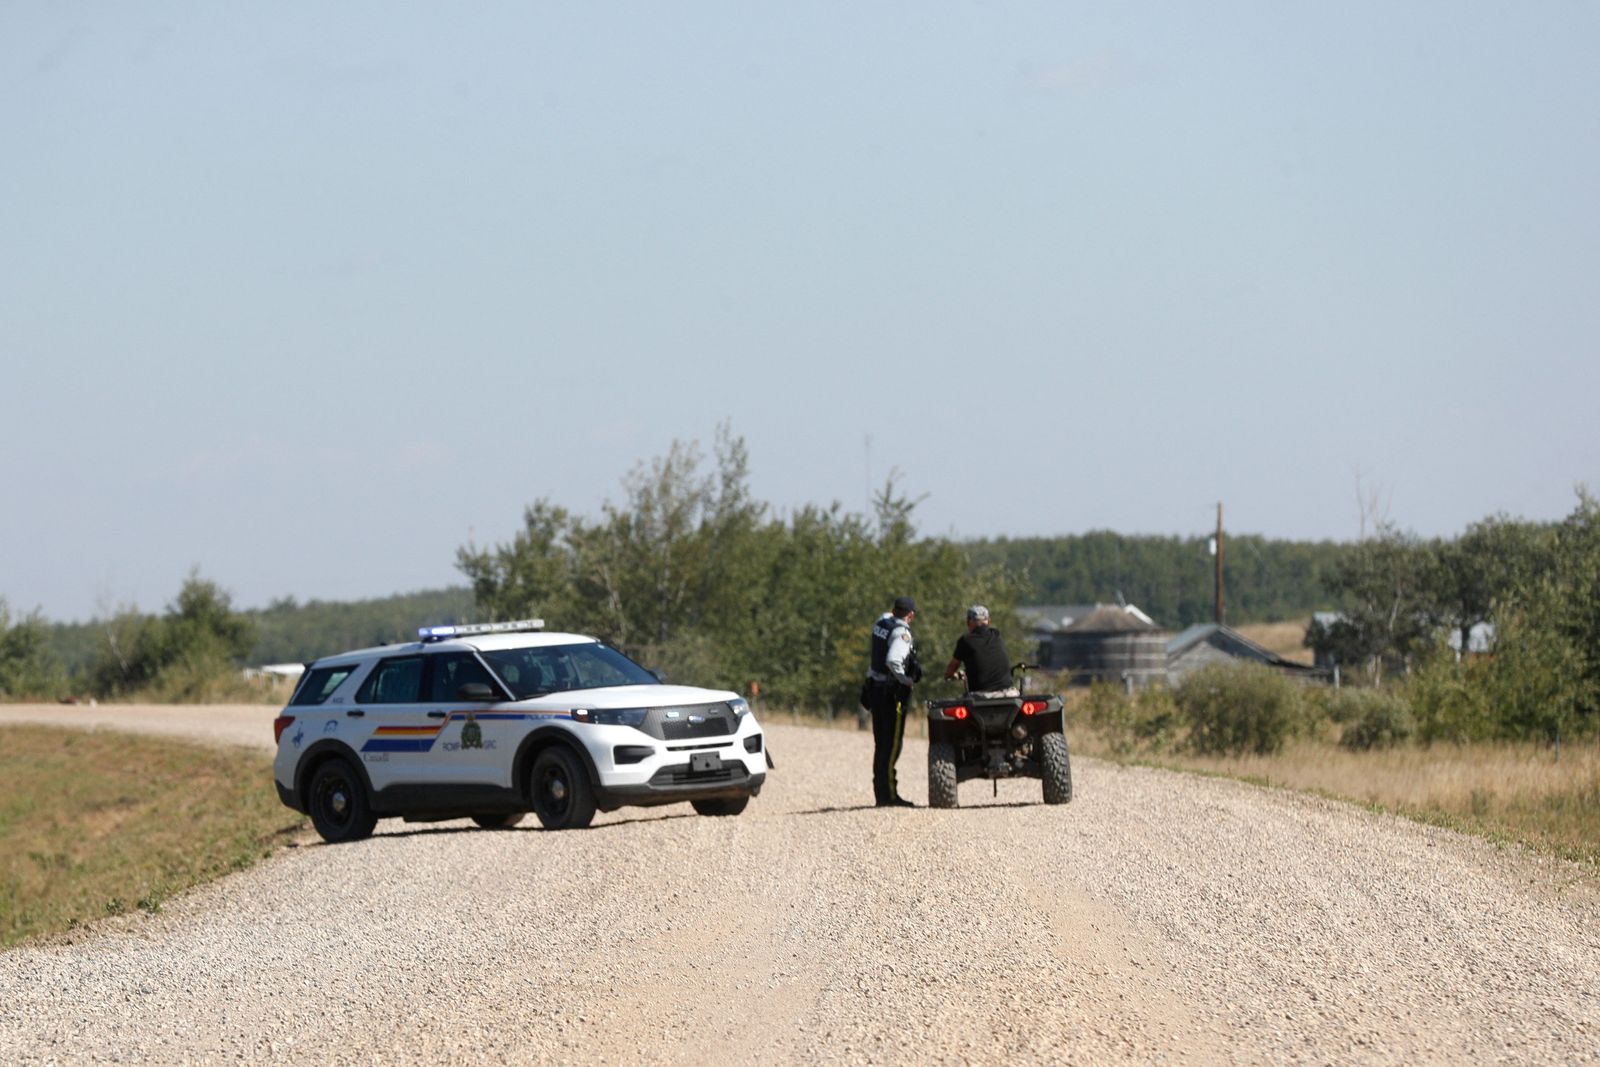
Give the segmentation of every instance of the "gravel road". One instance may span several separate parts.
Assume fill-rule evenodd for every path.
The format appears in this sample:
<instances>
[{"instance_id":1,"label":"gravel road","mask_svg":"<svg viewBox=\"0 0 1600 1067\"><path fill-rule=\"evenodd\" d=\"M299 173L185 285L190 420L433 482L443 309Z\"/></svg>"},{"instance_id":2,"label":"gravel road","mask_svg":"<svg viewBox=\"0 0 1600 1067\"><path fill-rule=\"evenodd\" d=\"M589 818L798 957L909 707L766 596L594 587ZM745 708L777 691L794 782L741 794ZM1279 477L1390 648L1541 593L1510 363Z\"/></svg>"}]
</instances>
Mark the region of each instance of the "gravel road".
<instances>
[{"instance_id":1,"label":"gravel road","mask_svg":"<svg viewBox=\"0 0 1600 1067\"><path fill-rule=\"evenodd\" d=\"M332 848L309 839L263 865L187 895L157 915L112 920L73 940L0 953L0 1062L94 1061L755 1063L760 1062L1574 1063L1600 1061L1600 899L1591 870L1319 799L1237 783L1075 759L1075 802L1047 809L1034 782L964 784L961 811L871 809L867 735L767 724L776 769L763 795L738 819L698 818L685 806L603 814L587 832L479 831L467 823L420 825L386 821L371 841ZM0 723L31 717L189 734L267 746L272 709L0 709ZM909 740L901 762L903 792L925 799L925 746Z\"/></svg>"}]
</instances>

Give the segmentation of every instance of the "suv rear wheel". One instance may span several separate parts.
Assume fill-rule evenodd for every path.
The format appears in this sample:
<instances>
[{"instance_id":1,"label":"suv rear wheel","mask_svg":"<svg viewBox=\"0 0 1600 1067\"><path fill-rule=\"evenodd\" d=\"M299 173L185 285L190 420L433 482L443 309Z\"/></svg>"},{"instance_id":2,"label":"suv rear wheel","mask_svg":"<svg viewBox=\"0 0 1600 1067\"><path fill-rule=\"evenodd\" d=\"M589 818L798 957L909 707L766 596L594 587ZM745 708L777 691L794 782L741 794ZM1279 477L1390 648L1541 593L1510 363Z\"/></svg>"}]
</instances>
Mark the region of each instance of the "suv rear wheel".
<instances>
[{"instance_id":1,"label":"suv rear wheel","mask_svg":"<svg viewBox=\"0 0 1600 1067\"><path fill-rule=\"evenodd\" d=\"M535 758L530 774L530 795L535 812L544 828L553 830L585 828L591 823L596 810L593 788L581 763L564 747L552 747L544 750Z\"/></svg>"},{"instance_id":2,"label":"suv rear wheel","mask_svg":"<svg viewBox=\"0 0 1600 1067\"><path fill-rule=\"evenodd\" d=\"M364 784L358 773L345 760L336 758L319 765L312 776L308 792L308 806L314 828L327 843L341 843L364 839L372 834L377 820L371 811Z\"/></svg>"}]
</instances>

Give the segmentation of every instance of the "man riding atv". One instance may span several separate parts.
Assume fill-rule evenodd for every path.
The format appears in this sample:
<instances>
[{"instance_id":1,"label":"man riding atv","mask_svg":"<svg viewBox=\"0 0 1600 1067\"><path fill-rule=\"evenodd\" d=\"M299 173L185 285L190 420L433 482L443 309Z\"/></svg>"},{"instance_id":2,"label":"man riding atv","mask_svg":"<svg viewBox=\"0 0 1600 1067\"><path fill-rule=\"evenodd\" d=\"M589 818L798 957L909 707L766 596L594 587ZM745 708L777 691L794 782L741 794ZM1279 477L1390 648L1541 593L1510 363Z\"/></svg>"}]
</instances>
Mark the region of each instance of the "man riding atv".
<instances>
[{"instance_id":1,"label":"man riding atv","mask_svg":"<svg viewBox=\"0 0 1600 1067\"><path fill-rule=\"evenodd\" d=\"M980 604L967 611L967 633L960 638L944 674L947 680L965 674L968 689L963 697L928 700L929 807L957 808L959 783L973 778L989 778L997 796L999 779L1021 777L1041 779L1045 804L1065 804L1072 799L1070 756L1064 732L1062 700L1055 694L1024 694L1025 684L1012 685L1013 671L1025 672L1030 664L1011 664L999 634L988 625L989 612Z\"/></svg>"},{"instance_id":2,"label":"man riding atv","mask_svg":"<svg viewBox=\"0 0 1600 1067\"><path fill-rule=\"evenodd\" d=\"M978 697L1015 697L1020 692L1012 683L1011 662L1000 633L990 626L990 613L984 605L972 605L966 612L967 633L957 641L952 657L943 675L948 680L964 676L968 694Z\"/></svg>"}]
</instances>

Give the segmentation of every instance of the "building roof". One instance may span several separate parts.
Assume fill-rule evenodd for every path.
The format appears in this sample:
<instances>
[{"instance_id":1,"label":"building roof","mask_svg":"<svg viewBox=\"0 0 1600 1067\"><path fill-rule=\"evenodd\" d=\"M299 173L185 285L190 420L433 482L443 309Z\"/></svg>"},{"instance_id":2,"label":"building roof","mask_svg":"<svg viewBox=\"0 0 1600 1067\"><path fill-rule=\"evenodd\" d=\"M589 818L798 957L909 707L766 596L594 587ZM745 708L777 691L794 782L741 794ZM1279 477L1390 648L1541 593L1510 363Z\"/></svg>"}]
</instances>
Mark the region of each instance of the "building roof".
<instances>
[{"instance_id":1,"label":"building roof","mask_svg":"<svg viewBox=\"0 0 1600 1067\"><path fill-rule=\"evenodd\" d=\"M1108 605L1096 604L1043 605L1021 606L1016 609L1019 618L1030 625L1035 634L1054 633L1073 627L1097 611L1106 610L1125 613L1137 620L1141 620L1149 626L1132 628L1138 629L1154 627L1153 620L1134 605Z\"/></svg>"},{"instance_id":2,"label":"building roof","mask_svg":"<svg viewBox=\"0 0 1600 1067\"><path fill-rule=\"evenodd\" d=\"M1086 615L1073 621L1065 630L1074 633L1113 633L1150 631L1156 629L1150 618L1131 606L1101 605Z\"/></svg>"},{"instance_id":3,"label":"building roof","mask_svg":"<svg viewBox=\"0 0 1600 1067\"><path fill-rule=\"evenodd\" d=\"M1253 660L1277 668L1299 672L1310 672L1314 668L1281 657L1224 624L1214 623L1193 624L1172 638L1166 647L1169 665L1199 644L1209 644L1236 658Z\"/></svg>"}]
</instances>

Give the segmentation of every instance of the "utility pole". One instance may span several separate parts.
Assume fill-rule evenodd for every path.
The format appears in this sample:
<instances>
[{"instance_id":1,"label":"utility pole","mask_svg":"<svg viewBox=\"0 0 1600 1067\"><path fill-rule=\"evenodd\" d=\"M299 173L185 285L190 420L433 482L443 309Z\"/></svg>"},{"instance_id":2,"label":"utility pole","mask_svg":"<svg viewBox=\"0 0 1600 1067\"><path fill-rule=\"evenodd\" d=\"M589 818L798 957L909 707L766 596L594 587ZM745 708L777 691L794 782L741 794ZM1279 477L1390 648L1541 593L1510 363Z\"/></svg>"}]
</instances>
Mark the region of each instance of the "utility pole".
<instances>
[{"instance_id":1,"label":"utility pole","mask_svg":"<svg viewBox=\"0 0 1600 1067\"><path fill-rule=\"evenodd\" d=\"M1214 611L1214 621L1218 624L1223 624L1225 620L1223 573L1224 540L1223 519L1223 505L1218 501L1217 508L1217 521L1214 545L1215 592Z\"/></svg>"}]
</instances>

